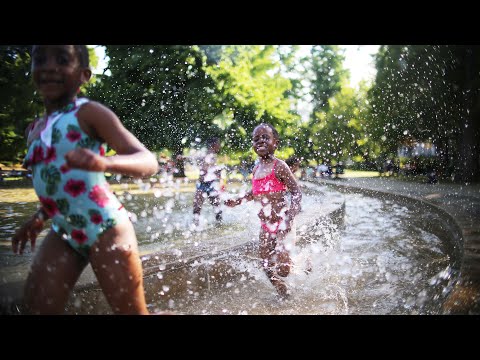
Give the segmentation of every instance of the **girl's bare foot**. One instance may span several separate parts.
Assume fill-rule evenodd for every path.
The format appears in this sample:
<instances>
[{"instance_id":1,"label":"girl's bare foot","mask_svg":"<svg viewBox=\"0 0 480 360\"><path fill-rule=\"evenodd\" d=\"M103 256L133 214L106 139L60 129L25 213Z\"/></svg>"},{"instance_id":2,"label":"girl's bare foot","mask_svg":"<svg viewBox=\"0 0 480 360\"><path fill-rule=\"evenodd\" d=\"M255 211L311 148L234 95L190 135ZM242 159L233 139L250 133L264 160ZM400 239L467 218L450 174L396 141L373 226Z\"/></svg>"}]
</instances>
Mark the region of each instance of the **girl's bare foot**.
<instances>
[{"instance_id":1,"label":"girl's bare foot","mask_svg":"<svg viewBox=\"0 0 480 360\"><path fill-rule=\"evenodd\" d=\"M306 265L306 269L304 270L307 275L311 273L313 269L313 267L310 259L307 259Z\"/></svg>"},{"instance_id":2,"label":"girl's bare foot","mask_svg":"<svg viewBox=\"0 0 480 360\"><path fill-rule=\"evenodd\" d=\"M286 285L283 281L277 278L278 279L272 279L272 282L278 293L283 300L284 298L284 300L289 298L290 294Z\"/></svg>"}]
</instances>

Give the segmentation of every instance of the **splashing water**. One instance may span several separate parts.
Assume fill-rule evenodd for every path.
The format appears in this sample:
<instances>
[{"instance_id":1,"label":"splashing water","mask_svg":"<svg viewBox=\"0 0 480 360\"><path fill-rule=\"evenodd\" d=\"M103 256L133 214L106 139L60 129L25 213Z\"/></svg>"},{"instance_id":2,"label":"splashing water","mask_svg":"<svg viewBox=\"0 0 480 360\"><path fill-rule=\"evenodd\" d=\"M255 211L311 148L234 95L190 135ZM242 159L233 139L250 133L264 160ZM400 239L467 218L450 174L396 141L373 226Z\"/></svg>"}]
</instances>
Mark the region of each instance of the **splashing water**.
<instances>
[{"instance_id":1,"label":"splashing water","mask_svg":"<svg viewBox=\"0 0 480 360\"><path fill-rule=\"evenodd\" d=\"M414 205L355 194L340 195L328 188L304 184L303 210L297 224L298 245L291 250L294 266L286 281L292 295L289 300L281 301L260 266L256 246L259 228L258 204L250 202L234 208L223 208L224 222L216 225L213 207L206 201L203 206L199 229L192 227L193 186L167 179L159 186L143 186L144 194L135 194L127 190L119 196L132 214L145 270L145 288L150 310L167 309L189 314L433 314L437 313L456 280L458 264L447 238L436 235L424 226L441 228L442 220ZM34 211L36 203L0 203L0 228L4 230L0 238L0 281L4 284L24 279L32 257L29 253L22 257L12 256L9 239L17 227ZM94 299L82 298L77 294L72 307L80 313L105 313L109 307L101 307ZM345 200L345 214L342 220L319 217L320 212L327 213ZM229 191L238 193L245 191L244 185L229 185ZM252 245L237 248L246 242ZM45 235L45 230L40 236L39 243ZM313 270L307 275L309 266Z\"/></svg>"}]
</instances>

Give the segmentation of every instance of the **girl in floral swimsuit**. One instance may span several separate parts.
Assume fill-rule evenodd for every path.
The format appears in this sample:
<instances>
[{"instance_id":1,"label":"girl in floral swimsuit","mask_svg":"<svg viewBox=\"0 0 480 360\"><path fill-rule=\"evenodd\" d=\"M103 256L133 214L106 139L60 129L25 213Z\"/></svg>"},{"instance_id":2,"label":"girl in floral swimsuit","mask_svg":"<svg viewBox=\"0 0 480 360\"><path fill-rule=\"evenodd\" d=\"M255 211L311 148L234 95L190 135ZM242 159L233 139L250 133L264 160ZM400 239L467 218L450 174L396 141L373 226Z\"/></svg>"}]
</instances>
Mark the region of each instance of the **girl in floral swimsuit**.
<instances>
[{"instance_id":1,"label":"girl in floral swimsuit","mask_svg":"<svg viewBox=\"0 0 480 360\"><path fill-rule=\"evenodd\" d=\"M123 206L110 190L103 172L85 171L81 169L70 168L66 163L65 156L68 152L77 148L82 149L88 149L98 156L105 156L105 144L96 139L89 137L81 128L78 122L77 113L83 104L88 103L87 99L83 98L75 100L64 108L53 113L48 116L48 122L37 138L32 140L29 145L29 149L24 161L24 167L32 170L33 185L43 209L48 217L52 219L52 229L63 237L73 249L86 258L92 246L101 234L115 225L128 220L128 214ZM32 132L38 124L38 119L34 122Z\"/></svg>"},{"instance_id":2,"label":"girl in floral swimsuit","mask_svg":"<svg viewBox=\"0 0 480 360\"><path fill-rule=\"evenodd\" d=\"M52 219L52 226L35 257L26 282L24 298L26 311L35 314L62 314L72 288L89 261L107 300L115 313L128 314L148 314L144 294L142 270L134 228L124 207L110 190L103 172L119 173L137 177L149 176L157 172L156 158L129 131L125 129L116 115L101 103L76 98L80 86L88 81L91 75L88 59L88 50L85 45L39 45L32 48L32 72L34 82L43 99L46 114L32 123L27 130L29 149L23 165L32 170L33 184L41 204L39 209L15 234L12 240L13 251L23 253L26 244L29 240L33 251L37 236L42 229L47 218ZM106 143L117 152L117 156L105 157Z\"/></svg>"},{"instance_id":3,"label":"girl in floral swimsuit","mask_svg":"<svg viewBox=\"0 0 480 360\"><path fill-rule=\"evenodd\" d=\"M252 190L242 197L226 200L225 205L231 207L241 204L244 200L248 201L253 200L258 201L261 205L261 209L258 215L261 221L261 226L259 238L260 242L259 250L263 269L281 297L286 298L289 293L284 280L279 277L286 277L290 273L291 261L288 246L294 245L285 243L286 237L291 231L294 218L300 212L302 195L295 177L285 162L275 157L274 153L279 143L279 135L275 128L269 124L262 123L253 130L253 147L259 158L259 163L253 168ZM287 191L291 192L291 205L288 209Z\"/></svg>"}]
</instances>

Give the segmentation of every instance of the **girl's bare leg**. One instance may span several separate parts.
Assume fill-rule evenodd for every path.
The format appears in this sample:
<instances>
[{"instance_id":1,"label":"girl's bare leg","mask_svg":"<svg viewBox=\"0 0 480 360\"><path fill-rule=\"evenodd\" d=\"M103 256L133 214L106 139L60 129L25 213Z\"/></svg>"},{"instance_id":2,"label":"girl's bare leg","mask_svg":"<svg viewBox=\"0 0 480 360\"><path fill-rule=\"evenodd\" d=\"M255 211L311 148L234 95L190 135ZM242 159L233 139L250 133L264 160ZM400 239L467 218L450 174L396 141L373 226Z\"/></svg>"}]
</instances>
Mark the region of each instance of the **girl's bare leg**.
<instances>
[{"instance_id":1,"label":"girl's bare leg","mask_svg":"<svg viewBox=\"0 0 480 360\"><path fill-rule=\"evenodd\" d=\"M27 312L33 314L63 314L70 293L88 262L72 249L65 240L52 230L48 234L45 238L34 259L28 276L26 281L24 299Z\"/></svg>"},{"instance_id":2,"label":"girl's bare leg","mask_svg":"<svg viewBox=\"0 0 480 360\"><path fill-rule=\"evenodd\" d=\"M269 234L262 229L260 235L260 256L262 260L262 266L266 274L270 281L274 286L279 294L283 298L288 298L288 289L284 281L279 277L287 275L281 275L277 273L278 269L276 261L278 260L276 249L276 238L274 238ZM288 275L289 270L289 266L287 274Z\"/></svg>"},{"instance_id":3,"label":"girl's bare leg","mask_svg":"<svg viewBox=\"0 0 480 360\"><path fill-rule=\"evenodd\" d=\"M285 246L286 237L290 233L282 231L278 231L276 239L276 245L274 251L274 255L276 266L276 271L279 276L285 277L289 275L292 265L292 261L289 253Z\"/></svg>"},{"instance_id":4,"label":"girl's bare leg","mask_svg":"<svg viewBox=\"0 0 480 360\"><path fill-rule=\"evenodd\" d=\"M291 269L291 265L292 263L288 252L282 245L281 247L276 249L275 252L276 264L276 268L277 274L283 277L285 277L289 275Z\"/></svg>"},{"instance_id":5,"label":"girl's bare leg","mask_svg":"<svg viewBox=\"0 0 480 360\"><path fill-rule=\"evenodd\" d=\"M194 198L193 210L194 218L194 223L197 227L199 224L199 217L204 201L203 192L199 190L196 190Z\"/></svg>"},{"instance_id":6,"label":"girl's bare leg","mask_svg":"<svg viewBox=\"0 0 480 360\"><path fill-rule=\"evenodd\" d=\"M146 304L143 283L143 273L135 232L131 222L127 221L106 231L98 240L90 250L90 261L99 283L113 311L117 314L149 314Z\"/></svg>"},{"instance_id":7,"label":"girl's bare leg","mask_svg":"<svg viewBox=\"0 0 480 360\"><path fill-rule=\"evenodd\" d=\"M220 205L220 196L218 195L214 195L216 196L211 196L210 195L209 200L211 204L214 208L215 215L216 221L222 221L222 211Z\"/></svg>"}]
</instances>

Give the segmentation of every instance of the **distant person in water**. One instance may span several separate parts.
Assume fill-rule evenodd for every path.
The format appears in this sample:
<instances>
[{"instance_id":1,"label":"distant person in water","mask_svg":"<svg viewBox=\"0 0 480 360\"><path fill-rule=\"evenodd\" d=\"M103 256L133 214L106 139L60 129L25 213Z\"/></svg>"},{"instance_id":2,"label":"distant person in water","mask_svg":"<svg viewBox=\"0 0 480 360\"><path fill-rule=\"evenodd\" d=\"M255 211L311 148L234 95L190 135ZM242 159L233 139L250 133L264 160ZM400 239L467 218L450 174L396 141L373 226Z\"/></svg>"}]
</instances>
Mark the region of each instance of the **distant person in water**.
<instances>
[{"instance_id":1,"label":"distant person in water","mask_svg":"<svg viewBox=\"0 0 480 360\"><path fill-rule=\"evenodd\" d=\"M207 197L214 209L216 222L222 222L222 213L220 197L221 189L221 175L222 167L217 165L217 155L221 147L220 139L216 137L213 137L206 140L207 150L206 155L196 158L182 156L178 156L177 158L186 159L190 161L195 161L199 167L199 177L196 183L196 191L194 197L193 208L194 224L198 227L202 206Z\"/></svg>"},{"instance_id":2,"label":"distant person in water","mask_svg":"<svg viewBox=\"0 0 480 360\"><path fill-rule=\"evenodd\" d=\"M34 45L32 51L32 68L33 82L43 99L45 114L29 125L26 132L28 151L23 166L32 170L33 185L41 204L33 216L17 230L12 239L13 252L22 254L29 240L33 252L38 234L42 231L47 219L51 219L51 228L36 254L26 281L24 297L25 309L29 314L63 314L71 291L85 267L90 263L103 293L115 314L148 314L144 291L142 269L135 230L126 210L108 186L104 173L108 172L140 177L150 176L157 172L158 166L154 156L140 141L125 128L115 113L100 103L77 97L81 85L89 81L91 74L87 47L83 45ZM117 152L115 156L105 157L106 144Z\"/></svg>"},{"instance_id":3,"label":"distant person in water","mask_svg":"<svg viewBox=\"0 0 480 360\"><path fill-rule=\"evenodd\" d=\"M295 175L298 170L300 169L301 161L297 156L292 156L285 161L294 175Z\"/></svg>"},{"instance_id":4,"label":"distant person in water","mask_svg":"<svg viewBox=\"0 0 480 360\"><path fill-rule=\"evenodd\" d=\"M279 134L273 126L264 122L255 128L252 135L253 148L258 156L258 162L253 169L252 190L243 196L235 199L229 199L224 202L226 206L233 207L239 205L244 201L258 201L261 205L261 209L258 215L260 219L259 250L263 269L281 297L286 299L289 295L289 291L282 277L288 276L290 272L292 263L289 252L294 243L292 228L294 224L294 218L300 212L302 195L294 175L287 164L273 155L279 144ZM291 202L289 206L287 192L291 193Z\"/></svg>"}]
</instances>

